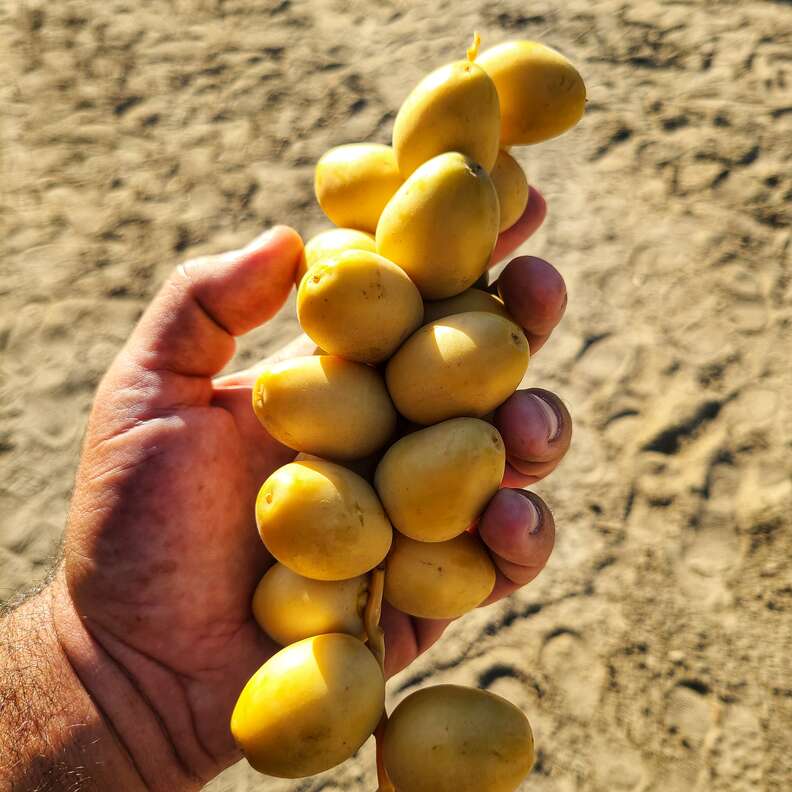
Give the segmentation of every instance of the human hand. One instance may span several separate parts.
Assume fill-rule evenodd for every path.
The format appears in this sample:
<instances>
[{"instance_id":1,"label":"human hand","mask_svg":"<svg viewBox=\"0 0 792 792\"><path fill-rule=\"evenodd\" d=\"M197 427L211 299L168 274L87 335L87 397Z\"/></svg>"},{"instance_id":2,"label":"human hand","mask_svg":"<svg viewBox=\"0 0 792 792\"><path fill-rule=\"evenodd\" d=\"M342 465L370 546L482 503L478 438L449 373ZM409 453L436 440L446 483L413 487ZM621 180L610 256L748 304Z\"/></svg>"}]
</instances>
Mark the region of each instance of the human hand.
<instances>
[{"instance_id":1,"label":"human hand","mask_svg":"<svg viewBox=\"0 0 792 792\"><path fill-rule=\"evenodd\" d=\"M303 245L295 232L279 226L240 251L196 260L177 268L148 309L100 385L90 419L69 517L62 567L54 583L54 612L59 639L74 668L130 753L143 780L152 789L186 789L204 783L239 756L228 729L229 715L245 682L278 648L257 626L251 614L251 594L271 560L256 533L253 507L258 489L267 476L296 455L269 437L252 413L250 390L257 368L213 380L234 354L234 338L271 319L289 294ZM553 545L554 527L551 513L539 498L504 489L494 497L476 529L491 551L500 574L490 602L534 578L546 562ZM504 437L509 463L503 485L518 488L548 475L568 448L572 423L559 398L538 389L515 393L497 412L496 422ZM511 261L497 284L507 306L526 331L533 353L542 345L563 313L567 296L561 276L545 261L524 256ZM448 622L414 619L387 607L383 610L388 674L397 672L435 641ZM494 260L506 257L540 226L545 214L543 198L533 189L525 216L500 238Z\"/></svg>"}]
</instances>

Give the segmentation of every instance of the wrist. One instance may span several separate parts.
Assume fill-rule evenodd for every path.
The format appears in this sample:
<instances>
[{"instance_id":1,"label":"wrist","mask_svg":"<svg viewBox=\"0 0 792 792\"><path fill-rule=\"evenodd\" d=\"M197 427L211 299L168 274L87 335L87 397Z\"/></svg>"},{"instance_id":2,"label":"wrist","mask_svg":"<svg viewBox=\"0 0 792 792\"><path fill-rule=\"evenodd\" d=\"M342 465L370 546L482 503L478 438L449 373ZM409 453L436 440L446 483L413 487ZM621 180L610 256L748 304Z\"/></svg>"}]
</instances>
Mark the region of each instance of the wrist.
<instances>
[{"instance_id":1,"label":"wrist","mask_svg":"<svg viewBox=\"0 0 792 792\"><path fill-rule=\"evenodd\" d=\"M145 786L122 742L79 680L60 645L55 628L52 609L52 588L48 587L14 610L6 614L0 623L0 776L9 786L1 789L34 790L76 788L94 790L114 789L125 792L143 792Z\"/></svg>"},{"instance_id":2,"label":"wrist","mask_svg":"<svg viewBox=\"0 0 792 792\"><path fill-rule=\"evenodd\" d=\"M63 575L59 573L52 585L52 607L54 630L61 648L79 682L112 731L134 769L144 789L150 792L189 792L199 789L220 770L189 749L192 743L192 717L188 706L175 695L174 687L183 692L170 675L149 669L143 674L139 665L121 661L113 646L99 640L78 613L71 598Z\"/></svg>"}]
</instances>

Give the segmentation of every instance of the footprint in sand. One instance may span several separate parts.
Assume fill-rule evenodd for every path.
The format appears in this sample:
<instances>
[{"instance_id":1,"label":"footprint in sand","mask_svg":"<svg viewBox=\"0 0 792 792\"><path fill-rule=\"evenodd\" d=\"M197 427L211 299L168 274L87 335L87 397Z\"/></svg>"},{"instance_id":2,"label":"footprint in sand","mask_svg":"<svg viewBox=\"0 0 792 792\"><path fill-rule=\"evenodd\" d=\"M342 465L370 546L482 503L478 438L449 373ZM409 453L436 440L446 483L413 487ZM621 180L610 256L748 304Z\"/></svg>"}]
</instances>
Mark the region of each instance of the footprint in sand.
<instances>
[{"instance_id":1,"label":"footprint in sand","mask_svg":"<svg viewBox=\"0 0 792 792\"><path fill-rule=\"evenodd\" d=\"M710 733L706 742L706 755L703 769L699 777L696 792L715 790L719 792L752 792L763 788L764 775L765 747L761 726L755 713L743 705L733 705L721 710L715 726Z\"/></svg>"},{"instance_id":2,"label":"footprint in sand","mask_svg":"<svg viewBox=\"0 0 792 792\"><path fill-rule=\"evenodd\" d=\"M686 747L696 752L701 750L709 731L713 724L713 710L709 697L709 688L697 680L681 681L668 693L666 712L666 725L669 732Z\"/></svg>"},{"instance_id":3,"label":"footprint in sand","mask_svg":"<svg viewBox=\"0 0 792 792\"><path fill-rule=\"evenodd\" d=\"M473 685L508 699L517 706L529 710L535 710L544 693L536 672L536 665L532 652L521 642L516 645L503 644L490 647L479 655L465 662L466 679L459 683Z\"/></svg>"},{"instance_id":4,"label":"footprint in sand","mask_svg":"<svg viewBox=\"0 0 792 792\"><path fill-rule=\"evenodd\" d=\"M592 767L593 775L599 785L595 788L612 792L636 792L646 789L644 785L647 777L647 772L640 752L635 748L624 742L614 740L610 734L607 738L599 734L593 741L592 745L597 758Z\"/></svg>"},{"instance_id":5,"label":"footprint in sand","mask_svg":"<svg viewBox=\"0 0 792 792\"><path fill-rule=\"evenodd\" d=\"M562 628L551 633L546 639L540 654L540 664L570 711L585 720L593 715L599 701L606 676L606 670L602 662L584 638L572 630Z\"/></svg>"},{"instance_id":6,"label":"footprint in sand","mask_svg":"<svg viewBox=\"0 0 792 792\"><path fill-rule=\"evenodd\" d=\"M733 568L738 561L739 553L739 540L733 524L719 524L713 521L704 525L697 530L695 536L687 546L685 552L685 559L688 566L691 571L703 577L720 577Z\"/></svg>"},{"instance_id":7,"label":"footprint in sand","mask_svg":"<svg viewBox=\"0 0 792 792\"><path fill-rule=\"evenodd\" d=\"M682 548L682 562L678 568L680 582L691 603L710 610L719 610L729 606L733 602L729 582L740 563L741 546L732 504L734 487L737 486L729 466L715 466L711 469L709 477L710 497L706 510L701 514L697 525L689 527L684 538ZM718 483L719 478L723 478L723 484L731 484L731 491L719 498L718 491L723 485ZM719 477L718 467L723 467L726 475Z\"/></svg>"},{"instance_id":8,"label":"footprint in sand","mask_svg":"<svg viewBox=\"0 0 792 792\"><path fill-rule=\"evenodd\" d=\"M520 658L517 663L510 662L504 658L502 652L498 652L496 662L490 662L477 673L477 687L485 689L510 701L517 706L524 710L531 711L535 710L542 695L542 691L538 682L524 671L525 662L524 658Z\"/></svg>"}]
</instances>

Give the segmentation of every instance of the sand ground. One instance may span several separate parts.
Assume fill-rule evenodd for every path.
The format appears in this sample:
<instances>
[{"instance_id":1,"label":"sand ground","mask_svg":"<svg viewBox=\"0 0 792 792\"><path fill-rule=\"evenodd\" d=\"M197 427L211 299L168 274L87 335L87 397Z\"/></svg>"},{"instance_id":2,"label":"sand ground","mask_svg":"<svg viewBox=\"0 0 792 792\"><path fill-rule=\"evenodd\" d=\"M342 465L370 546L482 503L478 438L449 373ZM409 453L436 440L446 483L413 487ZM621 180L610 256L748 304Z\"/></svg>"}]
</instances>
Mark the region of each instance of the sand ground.
<instances>
[{"instance_id":1,"label":"sand ground","mask_svg":"<svg viewBox=\"0 0 792 792\"><path fill-rule=\"evenodd\" d=\"M397 2L262 0L108 0L101 2L8 0L0 6L0 597L5 598L44 574L62 529L83 426L98 379L170 267L185 257L240 245L273 221L292 222L306 237L327 225L311 196L312 165L330 145L362 139L387 141L396 107L423 72L462 54L475 27L489 44L512 37L538 38L561 49L578 63L590 88L587 118L571 135L518 154L550 205L549 222L525 249L553 261L569 281L570 301L565 323L530 367L528 382L558 391L577 419L574 445L563 467L537 489L554 508L559 529L557 551L542 577L512 600L464 618L435 649L390 684L392 703L420 684L450 680L490 688L525 708L535 727L539 757L526 791L744 792L789 790L792 779L792 577L789 570L792 493L792 274L789 207L792 200L792 10L787 2L635 0ZM316 780L270 784L239 765L212 784L212 790L373 790L370 751ZM280 345L297 331L292 302L272 325L245 338L238 357L245 362Z\"/></svg>"}]
</instances>

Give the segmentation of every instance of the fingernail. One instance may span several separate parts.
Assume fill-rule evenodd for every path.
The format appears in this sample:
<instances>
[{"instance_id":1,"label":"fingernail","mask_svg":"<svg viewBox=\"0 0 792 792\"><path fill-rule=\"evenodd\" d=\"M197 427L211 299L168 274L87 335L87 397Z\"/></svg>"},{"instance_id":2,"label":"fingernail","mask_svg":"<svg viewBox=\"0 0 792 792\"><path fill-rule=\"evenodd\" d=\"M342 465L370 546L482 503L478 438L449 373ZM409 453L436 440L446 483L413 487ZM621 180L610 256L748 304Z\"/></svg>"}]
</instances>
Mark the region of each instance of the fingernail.
<instances>
[{"instance_id":1,"label":"fingernail","mask_svg":"<svg viewBox=\"0 0 792 792\"><path fill-rule=\"evenodd\" d=\"M516 493L521 496L522 505L521 509L522 515L522 521L527 528L529 534L535 535L540 531L542 522L542 512L526 490L512 490Z\"/></svg>"},{"instance_id":2,"label":"fingernail","mask_svg":"<svg viewBox=\"0 0 792 792\"><path fill-rule=\"evenodd\" d=\"M529 396L533 399L540 409L544 416L547 429L547 439L550 443L559 437L561 429L561 424L558 414L551 404L536 394L530 392Z\"/></svg>"}]
</instances>

